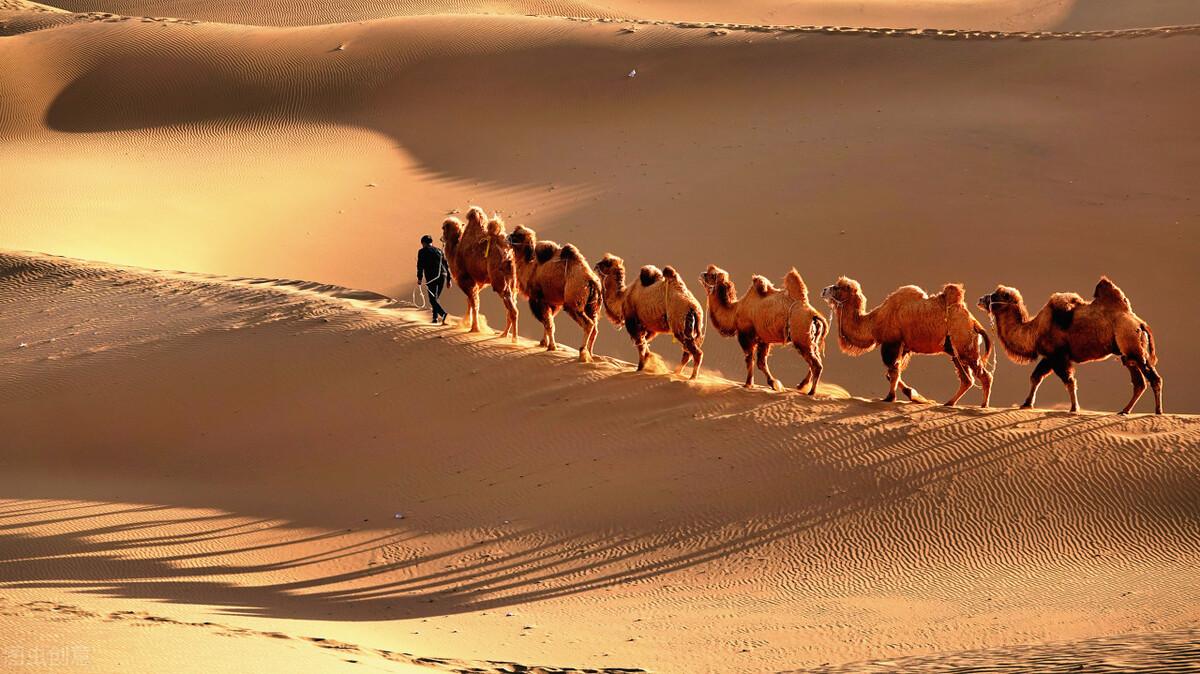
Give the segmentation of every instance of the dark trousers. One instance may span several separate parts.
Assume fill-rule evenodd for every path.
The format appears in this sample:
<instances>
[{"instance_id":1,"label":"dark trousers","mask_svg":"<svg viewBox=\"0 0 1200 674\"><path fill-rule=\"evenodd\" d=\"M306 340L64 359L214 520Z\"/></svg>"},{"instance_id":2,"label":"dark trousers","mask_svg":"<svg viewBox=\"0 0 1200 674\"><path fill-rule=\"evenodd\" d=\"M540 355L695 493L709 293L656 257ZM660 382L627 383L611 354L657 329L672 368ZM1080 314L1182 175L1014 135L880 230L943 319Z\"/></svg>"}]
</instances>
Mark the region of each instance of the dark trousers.
<instances>
[{"instance_id":1,"label":"dark trousers","mask_svg":"<svg viewBox=\"0 0 1200 674\"><path fill-rule=\"evenodd\" d=\"M432 312L432 318L436 321L447 316L447 313L437 301L444 287L444 280L440 278L426 283L426 287Z\"/></svg>"}]
</instances>

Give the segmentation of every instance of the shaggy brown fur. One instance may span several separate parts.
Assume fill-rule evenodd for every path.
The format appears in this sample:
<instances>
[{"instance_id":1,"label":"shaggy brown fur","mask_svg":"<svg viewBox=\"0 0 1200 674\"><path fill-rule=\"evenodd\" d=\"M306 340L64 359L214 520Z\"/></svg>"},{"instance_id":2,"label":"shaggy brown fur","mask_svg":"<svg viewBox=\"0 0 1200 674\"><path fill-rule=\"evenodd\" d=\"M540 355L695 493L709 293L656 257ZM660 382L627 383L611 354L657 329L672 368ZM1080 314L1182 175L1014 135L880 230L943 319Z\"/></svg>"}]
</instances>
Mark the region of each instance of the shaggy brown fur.
<instances>
[{"instance_id":1,"label":"shaggy brown fur","mask_svg":"<svg viewBox=\"0 0 1200 674\"><path fill-rule=\"evenodd\" d=\"M704 319L702 308L673 268L668 266L661 271L653 266L642 267L637 280L626 286L623 259L608 254L594 268L601 278L602 298L605 313L615 325L624 324L639 353L638 371L644 369L650 354L649 343L658 334L669 333L681 344L683 351L681 363L675 372L679 374L690 359L695 359L690 378L696 379L702 360L703 325Z\"/></svg>"},{"instance_id":2,"label":"shaggy brown fur","mask_svg":"<svg viewBox=\"0 0 1200 674\"><path fill-rule=\"evenodd\" d=\"M736 336L745 356L747 375L745 387L752 387L755 362L767 378L769 387L779 390L783 387L770 371L767 362L771 345L791 343L809 365L809 372L797 388L811 395L815 393L821 374L825 338L828 333L828 321L810 304L807 288L799 274L793 267L784 278L784 290L777 289L763 276L753 276L751 289L739 300L736 294L736 289L727 272L711 264L699 278L706 291L709 317L712 324L723 336Z\"/></svg>"},{"instance_id":3,"label":"shaggy brown fur","mask_svg":"<svg viewBox=\"0 0 1200 674\"><path fill-rule=\"evenodd\" d=\"M1102 277L1094 290L1094 299L1090 302L1075 293L1055 293L1035 316L1030 317L1020 293L1014 288L999 285L993 293L980 297L979 306L992 317L999 339L1010 359L1019 363L1028 363L1040 357L1031 377L1031 388L1022 408L1033 408L1037 391L1044 378L1052 371L1062 379L1069 393L1072 412L1078 411L1077 386L1073 364L1101 360L1117 355L1130 372L1134 391L1131 399L1120 413L1128 414L1144 392L1148 378L1155 397L1155 413L1162 414L1162 378L1155 368L1157 361L1154 338L1149 326L1134 313L1125 294L1106 277Z\"/></svg>"},{"instance_id":4,"label":"shaggy brown fur","mask_svg":"<svg viewBox=\"0 0 1200 674\"><path fill-rule=\"evenodd\" d=\"M478 313L478 296L481 288L490 285L503 301L506 312L506 326L500 337L510 336L514 343L517 339L516 278L515 264L502 219L497 214L488 222L483 210L472 206L468 211L466 224L453 216L444 221L442 238L446 257L453 279L467 296L470 332L479 332Z\"/></svg>"},{"instance_id":5,"label":"shaggy brown fur","mask_svg":"<svg viewBox=\"0 0 1200 674\"><path fill-rule=\"evenodd\" d=\"M973 384L972 373L978 377L983 391L983 407L989 403L992 374L985 366L985 360L991 352L991 342L984 328L970 313L964 302L962 285L947 284L941 293L930 297L917 286L904 286L893 292L877 307L864 314L866 300L857 281L842 276L835 284L824 289L822 295L834 309L838 319L839 344L844 353L858 355L880 346L891 387L885 401L894 401L898 388L914 402L929 402L904 382L901 376L910 355L947 353L951 358L960 380L960 389L944 404L953 407Z\"/></svg>"},{"instance_id":6,"label":"shaggy brown fur","mask_svg":"<svg viewBox=\"0 0 1200 674\"><path fill-rule=\"evenodd\" d=\"M562 247L551 241L538 241L535 231L520 225L509 235L509 242L513 248L519 291L528 298L531 311L545 328L541 345L552 351L556 349L554 316L562 308L581 328L585 337L578 356L583 363L592 360L593 345L597 335L601 292L600 281L578 249L570 243Z\"/></svg>"}]
</instances>

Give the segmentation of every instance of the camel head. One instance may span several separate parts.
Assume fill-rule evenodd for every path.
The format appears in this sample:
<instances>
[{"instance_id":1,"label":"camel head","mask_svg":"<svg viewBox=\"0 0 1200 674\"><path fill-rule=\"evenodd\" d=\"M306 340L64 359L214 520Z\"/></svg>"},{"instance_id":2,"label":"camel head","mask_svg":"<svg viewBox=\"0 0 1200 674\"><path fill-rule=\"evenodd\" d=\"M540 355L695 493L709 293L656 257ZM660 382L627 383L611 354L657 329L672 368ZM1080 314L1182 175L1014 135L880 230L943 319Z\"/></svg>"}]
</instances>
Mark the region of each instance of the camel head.
<instances>
[{"instance_id":1,"label":"camel head","mask_svg":"<svg viewBox=\"0 0 1200 674\"><path fill-rule=\"evenodd\" d=\"M1015 288L999 285L996 290L989 294L981 297L978 302L978 306L988 314L994 315L1004 307L1009 306L1019 307L1023 305L1023 300L1019 292Z\"/></svg>"},{"instance_id":2,"label":"camel head","mask_svg":"<svg viewBox=\"0 0 1200 674\"><path fill-rule=\"evenodd\" d=\"M457 245L461 239L465 226L463 222L455 217L449 217L443 223L441 240L443 244L452 247Z\"/></svg>"},{"instance_id":3,"label":"camel head","mask_svg":"<svg viewBox=\"0 0 1200 674\"><path fill-rule=\"evenodd\" d=\"M710 264L705 272L700 275L700 281L708 293L712 293L718 286L723 286L729 284L729 274L724 270L714 265Z\"/></svg>"},{"instance_id":4,"label":"camel head","mask_svg":"<svg viewBox=\"0 0 1200 674\"><path fill-rule=\"evenodd\" d=\"M488 220L486 230L490 236L505 236L505 223L502 217L498 213L494 213L490 220Z\"/></svg>"},{"instance_id":5,"label":"camel head","mask_svg":"<svg viewBox=\"0 0 1200 674\"><path fill-rule=\"evenodd\" d=\"M835 284L824 288L821 292L821 297L832 306L839 306L848 303L865 303L865 298L862 293L860 284L854 280L844 276L839 278Z\"/></svg>"},{"instance_id":6,"label":"camel head","mask_svg":"<svg viewBox=\"0 0 1200 674\"><path fill-rule=\"evenodd\" d=\"M518 225L508 236L509 244L515 249L525 249L532 250L537 244L537 233L523 225Z\"/></svg>"},{"instance_id":7,"label":"camel head","mask_svg":"<svg viewBox=\"0 0 1200 674\"><path fill-rule=\"evenodd\" d=\"M481 207L475 206L470 206L466 215L466 221L468 225L475 225L484 228L487 222L487 217L485 212Z\"/></svg>"},{"instance_id":8,"label":"camel head","mask_svg":"<svg viewBox=\"0 0 1200 674\"><path fill-rule=\"evenodd\" d=\"M603 258L594 265L594 269L602 279L606 279L611 276L615 276L619 286L624 286L625 270L624 263L622 259L611 254L606 254Z\"/></svg>"}]
</instances>

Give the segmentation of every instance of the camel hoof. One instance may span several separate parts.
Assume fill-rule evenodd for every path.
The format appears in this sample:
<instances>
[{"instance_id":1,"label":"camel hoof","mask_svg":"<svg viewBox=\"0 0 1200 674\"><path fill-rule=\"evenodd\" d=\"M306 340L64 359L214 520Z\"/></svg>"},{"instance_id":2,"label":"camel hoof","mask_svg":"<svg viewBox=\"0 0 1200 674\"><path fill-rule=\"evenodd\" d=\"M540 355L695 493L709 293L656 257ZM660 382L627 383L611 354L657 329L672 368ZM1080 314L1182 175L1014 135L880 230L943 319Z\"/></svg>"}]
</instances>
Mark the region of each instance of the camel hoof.
<instances>
[{"instance_id":1,"label":"camel hoof","mask_svg":"<svg viewBox=\"0 0 1200 674\"><path fill-rule=\"evenodd\" d=\"M777 392L782 392L785 388L782 383L777 380L773 380L768 383L769 388Z\"/></svg>"},{"instance_id":2,"label":"camel hoof","mask_svg":"<svg viewBox=\"0 0 1200 674\"><path fill-rule=\"evenodd\" d=\"M957 401L948 401L944 403L941 405L945 407L951 408L955 407Z\"/></svg>"},{"instance_id":3,"label":"camel hoof","mask_svg":"<svg viewBox=\"0 0 1200 674\"><path fill-rule=\"evenodd\" d=\"M1026 410L1033 409L1033 405L1030 403L1023 403L1019 408L1019 409Z\"/></svg>"},{"instance_id":4,"label":"camel hoof","mask_svg":"<svg viewBox=\"0 0 1200 674\"><path fill-rule=\"evenodd\" d=\"M546 351L555 351L557 350L557 346L552 344L548 346L546 346Z\"/></svg>"},{"instance_id":5,"label":"camel hoof","mask_svg":"<svg viewBox=\"0 0 1200 674\"><path fill-rule=\"evenodd\" d=\"M880 402L891 403L892 403L896 401L896 396L894 395L889 395L880 400L882 401Z\"/></svg>"}]
</instances>

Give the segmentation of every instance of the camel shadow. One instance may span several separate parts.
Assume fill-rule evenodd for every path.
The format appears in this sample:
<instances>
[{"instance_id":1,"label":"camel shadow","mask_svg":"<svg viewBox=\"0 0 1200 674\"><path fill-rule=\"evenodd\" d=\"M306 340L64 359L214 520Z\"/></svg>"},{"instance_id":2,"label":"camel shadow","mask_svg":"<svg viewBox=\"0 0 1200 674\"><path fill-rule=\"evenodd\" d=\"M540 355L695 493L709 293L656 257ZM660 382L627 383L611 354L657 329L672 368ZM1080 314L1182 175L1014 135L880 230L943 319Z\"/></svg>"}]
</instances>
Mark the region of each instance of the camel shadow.
<instances>
[{"instance_id":1,"label":"camel shadow","mask_svg":"<svg viewBox=\"0 0 1200 674\"><path fill-rule=\"evenodd\" d=\"M1037 419L1007 411L986 414L937 411L950 422L920 431L919 449L908 449L913 435L897 431L865 452L854 441L828 443L832 451L820 460L827 465L863 464L869 473L884 475L898 462L928 463L928 468L906 474L903 480L880 480L876 489L829 498L765 527L747 527L745 522L729 521L657 531L558 534L530 527L414 557L328 574L326 562L380 552L397 543L421 544L424 534L414 531L372 531L369 537L344 542L340 530L287 536L278 543L239 544L238 539L271 528L285 533L299 523L231 515L175 516L163 505L129 507L119 503L42 507L38 501L9 501L0 512L0 587L28 589L51 588L102 596L215 607L218 613L320 620L377 620L382 617L421 618L493 610L650 581L718 560L767 548L772 544L874 509L885 509L924 490L1063 440L1102 432L1125 420L1106 417L1077 417L1064 424L1012 436L1011 429L1036 425ZM962 439L936 440L953 424L984 423L980 434L1003 434L1007 441L992 440L954 448ZM859 411L850 408L791 428L797 436L852 419ZM150 518L138 522L79 527L85 522L130 515ZM35 535L27 527L71 523L70 531ZM531 539L539 542L514 551L493 551ZM959 450L934 462L916 455L942 455L948 447ZM287 582L272 582L270 573L288 572ZM293 545L305 548L302 554L285 554ZM258 561L264 552L271 552L272 561ZM912 422L906 413L890 419Z\"/></svg>"}]
</instances>

